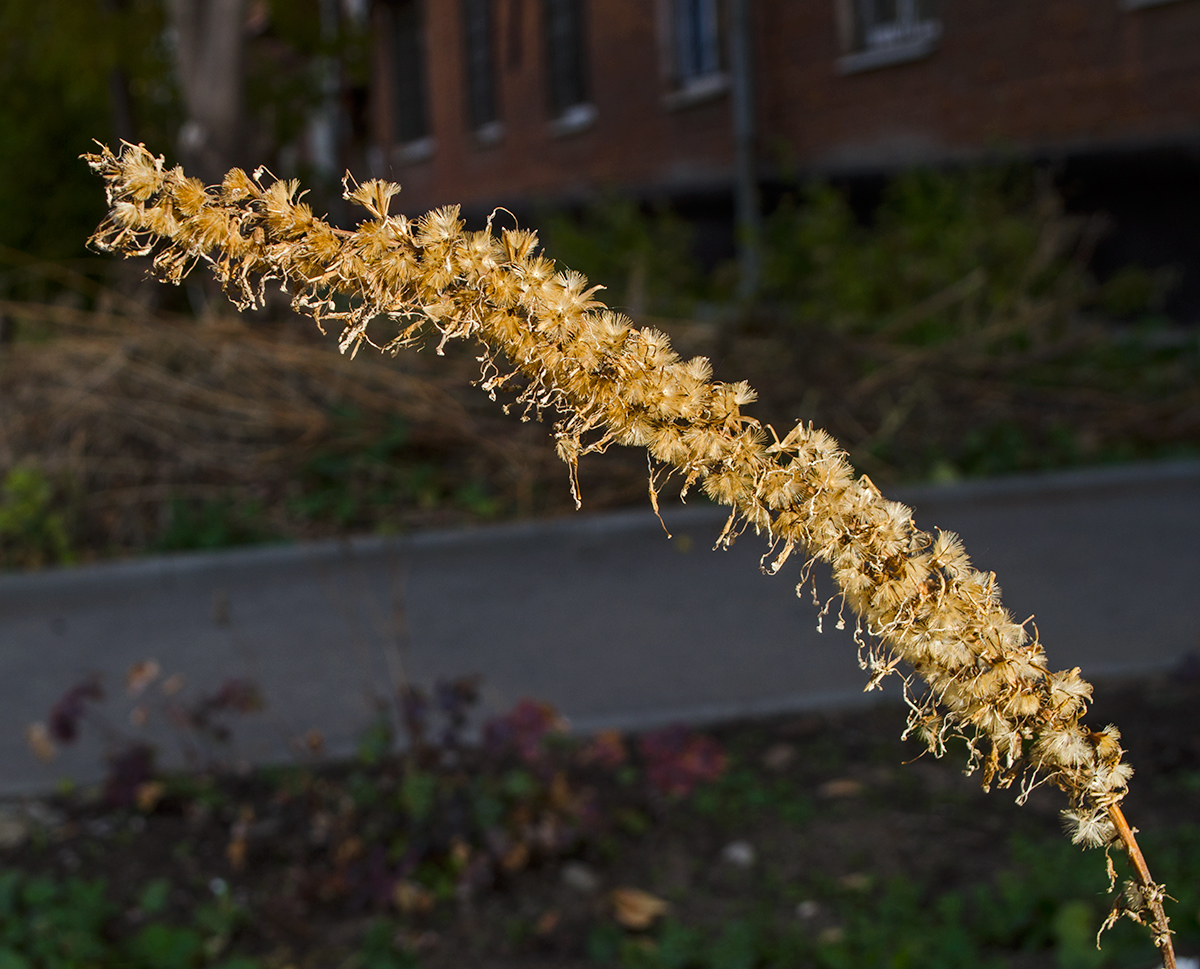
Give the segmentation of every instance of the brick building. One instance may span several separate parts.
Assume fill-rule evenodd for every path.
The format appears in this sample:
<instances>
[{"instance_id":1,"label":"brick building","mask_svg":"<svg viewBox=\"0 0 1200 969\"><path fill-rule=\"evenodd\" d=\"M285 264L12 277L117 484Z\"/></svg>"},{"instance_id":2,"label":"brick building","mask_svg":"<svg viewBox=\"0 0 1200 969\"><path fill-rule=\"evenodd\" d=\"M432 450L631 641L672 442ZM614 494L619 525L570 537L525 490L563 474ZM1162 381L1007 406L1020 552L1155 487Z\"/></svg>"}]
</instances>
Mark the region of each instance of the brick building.
<instances>
[{"instance_id":1,"label":"brick building","mask_svg":"<svg viewBox=\"0 0 1200 969\"><path fill-rule=\"evenodd\" d=\"M1189 242L1200 213L1200 0L376 0L373 10L374 52L371 168L403 183L406 211L457 201L472 213L500 204L520 208L535 200L568 202L613 185L648 197L725 199L726 210L737 175L737 93L747 91L749 167L760 186L788 171L837 177L871 176L911 164L947 164L998 151L1062 163L1079 204L1110 208L1126 228L1121 245L1164 247L1164 259ZM733 57L740 22L748 57Z\"/></svg>"},{"instance_id":2,"label":"brick building","mask_svg":"<svg viewBox=\"0 0 1200 969\"><path fill-rule=\"evenodd\" d=\"M965 159L1002 146L1040 157L1200 145L1200 0L814 0L750 0L751 63L758 167L763 178L775 174L781 161L812 171L836 173ZM409 201L419 207L454 200L477 206L538 196L567 198L610 183L667 194L728 187L734 173L728 45L728 3L707 0L379 0L374 11L376 46L373 110L375 164L403 181Z\"/></svg>"}]
</instances>

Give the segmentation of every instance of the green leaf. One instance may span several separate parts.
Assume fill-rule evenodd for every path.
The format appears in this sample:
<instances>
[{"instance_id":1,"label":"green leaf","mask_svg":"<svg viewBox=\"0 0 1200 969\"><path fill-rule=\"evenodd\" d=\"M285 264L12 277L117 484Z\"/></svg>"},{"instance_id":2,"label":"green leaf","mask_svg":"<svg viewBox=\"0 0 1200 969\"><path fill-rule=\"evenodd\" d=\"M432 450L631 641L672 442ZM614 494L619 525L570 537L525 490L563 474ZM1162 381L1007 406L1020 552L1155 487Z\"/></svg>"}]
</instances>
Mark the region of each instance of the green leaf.
<instances>
[{"instance_id":1,"label":"green leaf","mask_svg":"<svg viewBox=\"0 0 1200 969\"><path fill-rule=\"evenodd\" d=\"M0 969L33 969L32 965L27 958L18 952L8 947L0 947Z\"/></svg>"},{"instance_id":2,"label":"green leaf","mask_svg":"<svg viewBox=\"0 0 1200 969\"><path fill-rule=\"evenodd\" d=\"M503 778L503 791L510 798L518 801L527 799L538 790L538 781L528 772L517 768L508 772Z\"/></svg>"},{"instance_id":3,"label":"green leaf","mask_svg":"<svg viewBox=\"0 0 1200 969\"><path fill-rule=\"evenodd\" d=\"M168 904L171 886L168 880L159 878L151 881L143 889L138 900L138 907L143 913L152 915L162 912Z\"/></svg>"},{"instance_id":4,"label":"green leaf","mask_svg":"<svg viewBox=\"0 0 1200 969\"><path fill-rule=\"evenodd\" d=\"M372 766L376 764L391 751L394 743L394 731L390 720L384 716L380 716L366 729L360 739L356 752L358 760L365 765Z\"/></svg>"},{"instance_id":5,"label":"green leaf","mask_svg":"<svg viewBox=\"0 0 1200 969\"><path fill-rule=\"evenodd\" d=\"M417 960L412 952L395 944L395 927L386 919L377 919L368 930L359 953L359 964L362 969L417 969Z\"/></svg>"},{"instance_id":6,"label":"green leaf","mask_svg":"<svg viewBox=\"0 0 1200 969\"><path fill-rule=\"evenodd\" d=\"M1056 962L1060 969L1096 969L1104 962L1104 954L1096 948L1095 935L1098 924L1091 906L1081 899L1068 902L1060 907L1053 920L1053 930L1056 941Z\"/></svg>"},{"instance_id":7,"label":"green leaf","mask_svg":"<svg viewBox=\"0 0 1200 969\"><path fill-rule=\"evenodd\" d=\"M405 776L401 784L400 797L401 806L417 824L422 823L431 815L435 802L437 779L433 774L411 769Z\"/></svg>"},{"instance_id":8,"label":"green leaf","mask_svg":"<svg viewBox=\"0 0 1200 969\"><path fill-rule=\"evenodd\" d=\"M699 933L672 921L668 921L663 926L658 942L657 960L662 969L683 969L692 963L701 948L701 938Z\"/></svg>"},{"instance_id":9,"label":"green leaf","mask_svg":"<svg viewBox=\"0 0 1200 969\"><path fill-rule=\"evenodd\" d=\"M592 927L587 936L585 944L586 953L590 961L603 965L610 965L616 961L624 935L620 928L610 923L601 923Z\"/></svg>"},{"instance_id":10,"label":"green leaf","mask_svg":"<svg viewBox=\"0 0 1200 969\"><path fill-rule=\"evenodd\" d=\"M198 933L192 930L155 923L145 927L131 940L129 948L137 960L148 969L190 969L197 964L202 953L202 941Z\"/></svg>"},{"instance_id":11,"label":"green leaf","mask_svg":"<svg viewBox=\"0 0 1200 969\"><path fill-rule=\"evenodd\" d=\"M757 960L756 933L748 923L739 920L730 923L709 950L705 963L707 969L753 969Z\"/></svg>"}]
</instances>

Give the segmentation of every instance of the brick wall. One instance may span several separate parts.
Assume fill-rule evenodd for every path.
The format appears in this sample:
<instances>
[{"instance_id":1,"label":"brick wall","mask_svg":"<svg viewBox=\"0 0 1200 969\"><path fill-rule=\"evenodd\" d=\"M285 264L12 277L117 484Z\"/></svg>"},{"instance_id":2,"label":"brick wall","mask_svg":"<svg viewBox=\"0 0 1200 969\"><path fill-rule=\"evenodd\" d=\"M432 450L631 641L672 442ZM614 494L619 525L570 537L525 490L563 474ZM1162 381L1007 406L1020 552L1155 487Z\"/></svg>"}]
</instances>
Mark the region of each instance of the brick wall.
<instances>
[{"instance_id":1,"label":"brick wall","mask_svg":"<svg viewBox=\"0 0 1200 969\"><path fill-rule=\"evenodd\" d=\"M1117 0L945 0L944 33L936 50L926 60L840 77L834 67L837 54L832 2L769 0L760 9L759 66L766 79L762 100L763 137L781 142L802 165L820 168L874 167L957 158L1000 147L1049 154L1200 141L1200 1L1186 0L1138 10L1123 10Z\"/></svg>"},{"instance_id":2,"label":"brick wall","mask_svg":"<svg viewBox=\"0 0 1200 969\"><path fill-rule=\"evenodd\" d=\"M764 176L777 172L780 162L810 171L855 171L968 157L997 148L1046 156L1146 146L1200 144L1200 0L1185 0L1129 11L1116 0L944 0L943 35L930 57L846 76L840 73L835 0L754 0L761 163ZM733 171L728 97L672 110L663 104L670 87L663 69L661 0L586 0L589 74L596 119L588 129L561 136L553 134L546 92L540 0L496 0L496 52L503 137L491 146L478 144L467 123L462 32L456 0L426 0L426 19L433 154L426 160L403 163L389 146L386 39L378 44L375 115L380 172L403 183L402 207L411 212L457 200L472 208L579 197L613 184L659 195L727 188Z\"/></svg>"},{"instance_id":3,"label":"brick wall","mask_svg":"<svg viewBox=\"0 0 1200 969\"><path fill-rule=\"evenodd\" d=\"M479 145L468 125L464 87L463 42L457 2L434 0L426 5L432 126L435 148L429 160L400 164L390 149L382 151L384 171L404 185L402 200L406 210L457 201L477 206L582 196L608 186L631 186L659 192L702 185L719 186L728 181L732 157L727 97L670 112L661 103L669 88L662 73L656 8L653 0L591 0L587 5L586 34L590 84L597 115L590 128L567 135L554 135L544 81L545 62L539 3L534 0L501 0L496 4L498 99L504 133L498 143ZM385 96L376 99L376 129L386 133L388 104ZM386 64L378 65L375 88L381 89Z\"/></svg>"}]
</instances>

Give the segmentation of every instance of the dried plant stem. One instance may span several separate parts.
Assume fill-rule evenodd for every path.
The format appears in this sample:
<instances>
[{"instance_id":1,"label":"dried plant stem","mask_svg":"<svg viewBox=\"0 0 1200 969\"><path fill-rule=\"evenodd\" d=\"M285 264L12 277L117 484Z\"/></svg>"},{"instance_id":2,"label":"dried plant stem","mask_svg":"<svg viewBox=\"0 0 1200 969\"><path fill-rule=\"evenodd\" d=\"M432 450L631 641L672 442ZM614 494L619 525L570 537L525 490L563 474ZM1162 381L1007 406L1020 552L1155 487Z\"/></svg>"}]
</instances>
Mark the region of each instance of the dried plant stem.
<instances>
[{"instance_id":1,"label":"dried plant stem","mask_svg":"<svg viewBox=\"0 0 1200 969\"><path fill-rule=\"evenodd\" d=\"M353 232L336 231L298 199L298 184L232 170L219 188L209 189L139 146L125 145L119 158L106 148L87 160L106 181L111 214L91 240L101 250L153 256L157 273L176 283L199 263L208 263L239 306L259 304L267 280L276 280L292 293L294 309L342 327L340 348L351 355L366 344L394 354L434 328L442 345L454 338L481 343L482 388L493 396L513 388L526 416L556 411L555 439L578 503L577 460L615 444L646 448L651 459L650 500L657 510L656 477L673 474L732 510L716 545L728 546L750 525L770 542L762 570L774 575L797 549L806 557L799 592L814 560L830 565L841 602L856 617L855 638L871 689L905 664L914 672L903 680L911 712L908 730L939 756L949 736L963 736L970 750L968 772L981 768L984 787L1019 785L1021 802L1036 785L1049 781L1069 795L1067 817L1075 844L1109 847L1122 840L1116 811L1132 775L1114 725L1091 731L1081 722L1093 690L1076 669L1051 672L1041 643L1002 606L995 574L974 569L956 534L918 530L909 508L887 500L828 434L803 422L781 434L741 411L757 397L747 383L714 382L707 358L679 359L666 336L605 308L581 274L557 271L528 230L466 232L456 207L436 210L414 221L388 211L399 186L376 180L346 190L371 215ZM1142 865L1140 880L1113 912L1143 922L1153 910L1155 941L1169 956L1170 939L1161 907L1163 888L1151 882ZM367 332L378 319L395 333L380 347Z\"/></svg>"},{"instance_id":2,"label":"dried plant stem","mask_svg":"<svg viewBox=\"0 0 1200 969\"><path fill-rule=\"evenodd\" d=\"M1163 886L1154 881L1136 838L1135 831L1129 824L1119 804L1109 806L1109 816L1134 869L1136 884L1150 914L1145 923L1152 931L1155 943L1159 947L1163 960L1163 969L1177 969L1168 917L1165 913L1162 902L1165 893ZM1124 913L1115 910L1107 925Z\"/></svg>"}]
</instances>

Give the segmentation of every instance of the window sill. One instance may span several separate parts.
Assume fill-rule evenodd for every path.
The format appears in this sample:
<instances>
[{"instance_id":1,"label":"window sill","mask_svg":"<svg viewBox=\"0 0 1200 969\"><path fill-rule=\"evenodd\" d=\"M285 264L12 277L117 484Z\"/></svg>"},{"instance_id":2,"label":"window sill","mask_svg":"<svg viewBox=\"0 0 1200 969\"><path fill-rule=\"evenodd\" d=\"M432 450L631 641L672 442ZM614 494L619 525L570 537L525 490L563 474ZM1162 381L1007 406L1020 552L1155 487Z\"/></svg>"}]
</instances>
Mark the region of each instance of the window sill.
<instances>
[{"instance_id":1,"label":"window sill","mask_svg":"<svg viewBox=\"0 0 1200 969\"><path fill-rule=\"evenodd\" d=\"M551 121L550 126L552 134L557 137L565 137L591 128L595 123L597 115L596 107L590 103L581 103L568 108L563 114Z\"/></svg>"},{"instance_id":2,"label":"window sill","mask_svg":"<svg viewBox=\"0 0 1200 969\"><path fill-rule=\"evenodd\" d=\"M496 120L484 124L475 129L474 134L476 144L480 147L489 147L499 143L504 139L505 131L503 122Z\"/></svg>"},{"instance_id":3,"label":"window sill","mask_svg":"<svg viewBox=\"0 0 1200 969\"><path fill-rule=\"evenodd\" d=\"M930 24L933 28L925 36L871 48L845 55L837 60L837 73L844 75L864 72L914 62L928 57L936 50L941 34L941 24ZM1151 2L1163 2L1163 0L1151 0Z\"/></svg>"},{"instance_id":4,"label":"window sill","mask_svg":"<svg viewBox=\"0 0 1200 969\"><path fill-rule=\"evenodd\" d=\"M412 164L428 160L434 155L436 147L436 141L431 135L396 146L392 149L391 157L394 164Z\"/></svg>"},{"instance_id":5,"label":"window sill","mask_svg":"<svg viewBox=\"0 0 1200 969\"><path fill-rule=\"evenodd\" d=\"M1137 10L1153 7L1162 6L1171 3L1177 2L1177 0L1121 0L1121 8L1128 11Z\"/></svg>"},{"instance_id":6,"label":"window sill","mask_svg":"<svg viewBox=\"0 0 1200 969\"><path fill-rule=\"evenodd\" d=\"M690 79L677 89L663 96L662 102L665 109L671 111L682 109L714 100L724 95L729 89L729 76L721 71Z\"/></svg>"}]
</instances>

